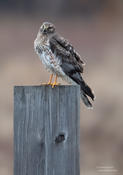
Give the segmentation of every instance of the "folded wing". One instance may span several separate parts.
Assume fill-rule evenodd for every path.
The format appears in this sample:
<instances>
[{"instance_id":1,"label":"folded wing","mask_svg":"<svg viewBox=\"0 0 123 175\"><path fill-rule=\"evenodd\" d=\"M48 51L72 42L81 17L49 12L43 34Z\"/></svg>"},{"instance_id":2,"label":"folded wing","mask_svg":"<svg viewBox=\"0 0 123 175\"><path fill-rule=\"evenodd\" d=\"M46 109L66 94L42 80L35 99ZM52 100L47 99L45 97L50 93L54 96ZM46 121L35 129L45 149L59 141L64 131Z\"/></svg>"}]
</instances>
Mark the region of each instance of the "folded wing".
<instances>
[{"instance_id":1,"label":"folded wing","mask_svg":"<svg viewBox=\"0 0 123 175\"><path fill-rule=\"evenodd\" d=\"M71 78L74 81L78 84L80 85L81 89L85 95L84 94L85 98L87 94L89 96L93 99L91 100L94 100L94 96L90 88L84 81L81 75L82 72L83 74L83 66L84 62L81 59L79 55L74 49L72 45L66 40L58 35L55 35L51 37L49 43L50 41L50 47L51 51L55 54L58 59L60 59L61 65L60 65L65 74Z\"/></svg>"}]
</instances>

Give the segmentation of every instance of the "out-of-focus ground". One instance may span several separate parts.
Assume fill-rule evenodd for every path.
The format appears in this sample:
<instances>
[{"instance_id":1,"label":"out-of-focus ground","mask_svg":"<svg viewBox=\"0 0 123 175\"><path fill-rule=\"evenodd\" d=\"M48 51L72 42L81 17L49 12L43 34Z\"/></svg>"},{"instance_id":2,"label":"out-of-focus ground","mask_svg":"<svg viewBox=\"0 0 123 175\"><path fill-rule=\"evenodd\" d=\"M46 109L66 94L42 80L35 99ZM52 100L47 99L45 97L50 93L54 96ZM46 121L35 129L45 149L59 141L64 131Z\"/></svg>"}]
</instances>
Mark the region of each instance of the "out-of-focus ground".
<instances>
[{"instance_id":1,"label":"out-of-focus ground","mask_svg":"<svg viewBox=\"0 0 123 175\"><path fill-rule=\"evenodd\" d=\"M54 22L60 34L69 40L75 47L81 56L85 56L84 60L86 63L84 74L84 78L92 88L96 95L96 99L94 103L94 110L88 110L81 102L81 116L80 147L80 157L81 175L95 175L101 174L96 170L101 166L105 166L107 167L112 166L117 170L114 174L123 175L123 77L122 79L123 71L123 24L122 17L104 13L90 20L84 20L78 17L72 18L63 18L55 19L50 22ZM33 17L29 16L25 17L1 14L0 19L0 175L13 175L13 89L14 85L38 85L42 82L46 82L49 78L49 74L39 60L33 49L33 43L40 25L44 21L44 17ZM65 82L60 80L61 84Z\"/></svg>"}]
</instances>

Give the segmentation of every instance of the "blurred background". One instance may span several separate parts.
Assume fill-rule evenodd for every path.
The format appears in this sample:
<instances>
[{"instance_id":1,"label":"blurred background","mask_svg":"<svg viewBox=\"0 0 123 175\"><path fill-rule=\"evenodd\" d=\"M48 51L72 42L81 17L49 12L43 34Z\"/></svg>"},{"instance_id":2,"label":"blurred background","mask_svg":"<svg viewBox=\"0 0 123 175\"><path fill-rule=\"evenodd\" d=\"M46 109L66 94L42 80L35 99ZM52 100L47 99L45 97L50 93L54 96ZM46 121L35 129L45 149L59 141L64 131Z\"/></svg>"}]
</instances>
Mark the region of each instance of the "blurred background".
<instances>
[{"instance_id":1,"label":"blurred background","mask_svg":"<svg viewBox=\"0 0 123 175\"><path fill-rule=\"evenodd\" d=\"M42 82L48 82L49 74L41 63L33 48L33 42L37 34L39 28L42 22L47 21L53 22L56 26L58 32L72 43L83 58L86 64L84 74L84 78L93 89L97 97L94 106L94 110L88 110L81 102L81 119L80 123L81 127L80 134L80 159L81 175L96 175L103 174L102 169L108 169L108 174L119 175L123 175L123 77L122 79L123 71L123 1L121 0L44 0L0 0L0 175L13 175L13 85L38 85Z\"/></svg>"}]
</instances>

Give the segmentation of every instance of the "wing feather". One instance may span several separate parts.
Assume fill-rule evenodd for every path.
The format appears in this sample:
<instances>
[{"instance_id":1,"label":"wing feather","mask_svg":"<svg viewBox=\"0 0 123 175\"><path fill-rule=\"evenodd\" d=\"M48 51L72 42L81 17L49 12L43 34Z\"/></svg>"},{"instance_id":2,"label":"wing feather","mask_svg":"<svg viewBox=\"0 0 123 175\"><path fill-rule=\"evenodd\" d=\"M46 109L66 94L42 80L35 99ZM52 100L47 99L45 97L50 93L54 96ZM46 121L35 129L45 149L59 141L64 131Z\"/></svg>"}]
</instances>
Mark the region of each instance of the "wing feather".
<instances>
[{"instance_id":1,"label":"wing feather","mask_svg":"<svg viewBox=\"0 0 123 175\"><path fill-rule=\"evenodd\" d=\"M67 40L62 37L60 37L60 36L56 34L56 35L53 36L53 37L61 46L67 50L74 56L76 60L79 64L83 64L84 65L85 64L78 53L76 52L74 48Z\"/></svg>"},{"instance_id":2,"label":"wing feather","mask_svg":"<svg viewBox=\"0 0 123 175\"><path fill-rule=\"evenodd\" d=\"M83 61L81 60L79 56L75 51L73 47L68 41L61 37L57 35L55 35L51 38L50 39L50 47L52 51L61 61L61 67L65 67L65 70L64 70L66 74L76 72L76 71L80 73L83 73Z\"/></svg>"},{"instance_id":3,"label":"wing feather","mask_svg":"<svg viewBox=\"0 0 123 175\"><path fill-rule=\"evenodd\" d=\"M68 41L63 38L60 37L56 35L52 37L51 37L49 41L50 45L50 47L51 51L55 54L58 59L60 59L61 64L60 65L66 75L68 76L74 81L78 84L79 84L82 90L82 91L93 99L94 99L94 96L90 88L84 81L81 75L82 72L83 74L83 63L79 56L75 51L72 45L70 45Z\"/></svg>"}]
</instances>

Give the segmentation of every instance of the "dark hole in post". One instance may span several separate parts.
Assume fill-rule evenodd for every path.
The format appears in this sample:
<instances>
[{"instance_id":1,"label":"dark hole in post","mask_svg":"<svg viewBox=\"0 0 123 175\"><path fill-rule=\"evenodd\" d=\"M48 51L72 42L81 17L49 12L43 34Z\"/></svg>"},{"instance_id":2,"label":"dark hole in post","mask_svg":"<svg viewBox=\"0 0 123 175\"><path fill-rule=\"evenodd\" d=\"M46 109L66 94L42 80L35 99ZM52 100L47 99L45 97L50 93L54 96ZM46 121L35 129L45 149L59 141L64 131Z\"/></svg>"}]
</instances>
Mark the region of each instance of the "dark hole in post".
<instances>
[{"instance_id":1,"label":"dark hole in post","mask_svg":"<svg viewBox=\"0 0 123 175\"><path fill-rule=\"evenodd\" d=\"M55 142L56 143L60 143L64 141L65 139L65 135L66 134L63 133L59 134L57 137L56 135Z\"/></svg>"}]
</instances>

